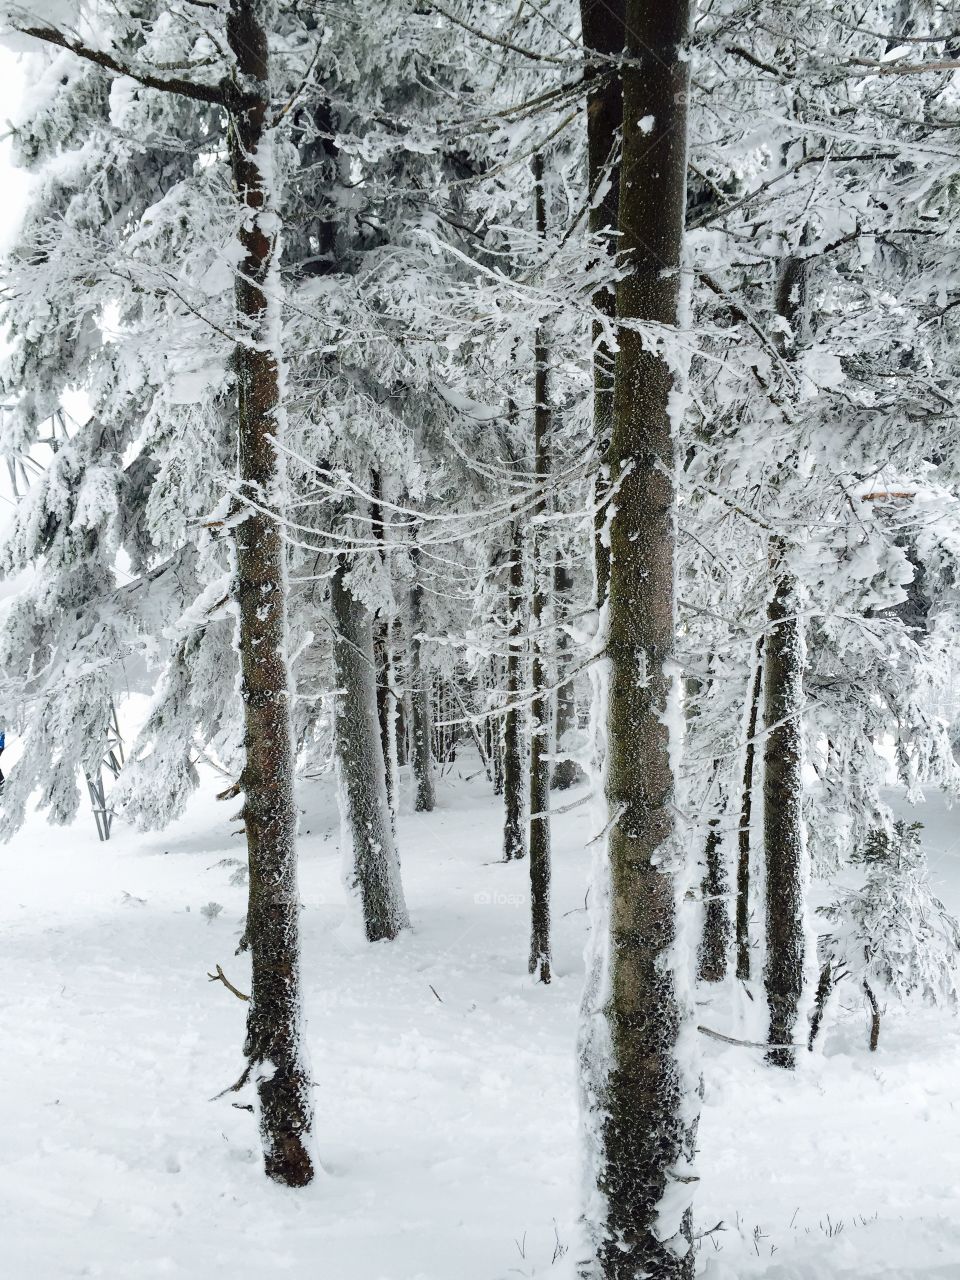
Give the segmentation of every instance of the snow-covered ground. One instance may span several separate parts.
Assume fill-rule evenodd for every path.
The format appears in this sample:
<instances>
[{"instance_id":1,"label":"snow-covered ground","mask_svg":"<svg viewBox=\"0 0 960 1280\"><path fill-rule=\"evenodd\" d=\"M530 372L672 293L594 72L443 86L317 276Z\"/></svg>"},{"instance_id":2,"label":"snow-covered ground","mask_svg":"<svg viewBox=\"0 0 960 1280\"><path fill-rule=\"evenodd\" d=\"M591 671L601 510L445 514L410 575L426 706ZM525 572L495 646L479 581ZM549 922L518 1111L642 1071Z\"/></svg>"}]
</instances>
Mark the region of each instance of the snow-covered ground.
<instances>
[{"instance_id":1,"label":"snow-covered ground","mask_svg":"<svg viewBox=\"0 0 960 1280\"><path fill-rule=\"evenodd\" d=\"M247 961L234 955L246 895L221 860L243 856L211 774L184 819L164 835L141 835L119 825L109 845L99 845L89 813L64 832L35 821L4 851L0 919L0 1026L5 1062L0 1100L0 1273L11 1280L58 1280L69 1277L265 1280L285 1276L359 1280L504 1280L514 1276L574 1275L578 1176L574 1040L581 981L589 806L555 820L555 983L533 987L526 976L526 864L499 864L498 804L482 779L460 780L453 770L433 816L402 816L400 836L413 930L396 943L368 946L358 940L340 888L338 830L331 787L317 783L303 793L302 881L306 996L319 1143L325 1174L306 1192L281 1191L264 1181L250 1114L213 1097L239 1075L244 1006L207 975L218 962L241 990L247 982ZM950 1016L888 1014L878 1054L866 1052L864 1014L856 1008L830 1033L824 1055L806 1056L795 1077L763 1067L758 1052L704 1041L705 1102L700 1132L702 1185L696 1207L702 1240L702 1265L711 1280L960 1277L960 1109L957 1104L960 1023ZM960 910L960 822L934 794L924 810L935 878L948 905ZM722 1031L744 1022L720 997L699 1010L702 1020Z\"/></svg>"}]
</instances>

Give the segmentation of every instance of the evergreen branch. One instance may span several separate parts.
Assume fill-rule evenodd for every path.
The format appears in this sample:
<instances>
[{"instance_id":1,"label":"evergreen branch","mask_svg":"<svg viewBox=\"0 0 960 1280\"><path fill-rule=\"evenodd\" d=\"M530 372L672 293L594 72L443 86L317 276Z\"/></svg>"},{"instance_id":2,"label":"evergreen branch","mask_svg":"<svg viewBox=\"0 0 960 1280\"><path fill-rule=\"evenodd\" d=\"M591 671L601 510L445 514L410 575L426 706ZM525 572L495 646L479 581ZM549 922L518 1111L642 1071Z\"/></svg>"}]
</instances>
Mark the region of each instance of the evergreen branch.
<instances>
[{"instance_id":1,"label":"evergreen branch","mask_svg":"<svg viewBox=\"0 0 960 1280\"><path fill-rule=\"evenodd\" d=\"M24 27L14 26L15 30L22 34L73 53L77 56L117 75L130 78L145 87L172 93L209 104L225 106L228 98L224 90L220 85L204 85L178 77L168 78L138 69L122 61L108 51L94 49L77 40L70 39L66 34L54 27Z\"/></svg>"},{"instance_id":2,"label":"evergreen branch","mask_svg":"<svg viewBox=\"0 0 960 1280\"><path fill-rule=\"evenodd\" d=\"M533 61L546 62L565 67L569 65L569 60L555 55L540 53L526 49L502 38L490 34L458 18L434 0L429 0L429 7L468 33L487 42L508 50Z\"/></svg>"}]
</instances>

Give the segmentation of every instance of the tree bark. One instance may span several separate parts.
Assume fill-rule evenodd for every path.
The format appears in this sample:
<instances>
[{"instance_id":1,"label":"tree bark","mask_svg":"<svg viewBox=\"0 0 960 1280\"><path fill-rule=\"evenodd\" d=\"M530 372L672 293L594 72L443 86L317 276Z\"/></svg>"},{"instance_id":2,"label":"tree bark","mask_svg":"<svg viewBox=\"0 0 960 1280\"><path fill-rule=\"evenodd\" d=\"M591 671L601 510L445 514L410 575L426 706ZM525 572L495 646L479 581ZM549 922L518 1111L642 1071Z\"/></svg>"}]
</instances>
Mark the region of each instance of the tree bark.
<instances>
[{"instance_id":1,"label":"tree bark","mask_svg":"<svg viewBox=\"0 0 960 1280\"><path fill-rule=\"evenodd\" d=\"M541 633L545 606L543 553L544 531L539 521L546 510L545 489L549 479L549 435L551 423L548 382L548 354L544 329L539 325L534 340L534 433L535 479L540 491L532 511L532 535L530 627L532 634L530 756L530 815L529 838L531 903L531 930L529 972L544 984L551 981L550 912L551 839L550 834L550 762L552 702L547 686L544 638ZM541 241L547 231L542 156L539 152L533 159L536 229Z\"/></svg>"},{"instance_id":2,"label":"tree bark","mask_svg":"<svg viewBox=\"0 0 960 1280\"><path fill-rule=\"evenodd\" d=\"M737 956L736 977L747 982L751 975L751 961L749 927L749 913L751 834L756 736L758 722L763 669L763 637L757 644L754 669L750 687L738 840L736 903L736 946Z\"/></svg>"},{"instance_id":3,"label":"tree bark","mask_svg":"<svg viewBox=\"0 0 960 1280\"><path fill-rule=\"evenodd\" d=\"M411 554L415 575L410 590L410 685L412 720L411 758L415 787L414 809L418 812L432 812L435 806L432 747L433 735L433 724L430 675L424 666L420 636L423 628L423 590L419 578L419 552L415 550Z\"/></svg>"},{"instance_id":4,"label":"tree bark","mask_svg":"<svg viewBox=\"0 0 960 1280\"><path fill-rule=\"evenodd\" d=\"M792 1044L803 992L806 946L802 758L802 716L804 647L799 610L799 589L787 563L787 544L781 537L771 537L768 552L769 573L773 586L767 609L767 631L764 650L765 739L764 744L764 853L766 873L766 957L764 979L769 1015L769 1063L789 1069L794 1066L795 1056ZM776 287L775 310L790 326L791 336L780 335L779 342L784 359L794 354L806 307L806 260L791 255L784 261Z\"/></svg>"},{"instance_id":5,"label":"tree bark","mask_svg":"<svg viewBox=\"0 0 960 1280\"><path fill-rule=\"evenodd\" d=\"M618 57L625 47L625 0L579 0L583 40L586 53L584 79L590 86L587 99L588 186L594 198L590 212L590 233L610 239L610 251L615 253L619 247L612 237L618 226L621 164L619 135L623 121L623 95L621 77L611 62L591 62L589 53ZM614 395L614 355L603 341L603 325L597 320L593 327L594 397L594 433L601 469L595 493L598 509L595 519L595 588L598 607L606 600L609 571L609 550L605 542L606 508L601 505L609 484L609 474L604 467L612 426ZM602 288L593 295L593 305L601 314L613 318L615 311L615 295L612 288Z\"/></svg>"},{"instance_id":6,"label":"tree bark","mask_svg":"<svg viewBox=\"0 0 960 1280\"><path fill-rule=\"evenodd\" d=\"M835 981L833 964L831 960L827 960L821 969L816 992L813 1012L811 1016L808 1038L808 1050L812 1051L822 1026L828 1002L834 988Z\"/></svg>"},{"instance_id":7,"label":"tree bark","mask_svg":"<svg viewBox=\"0 0 960 1280\"><path fill-rule=\"evenodd\" d=\"M398 798L396 736L396 700L394 694L392 643L393 621L385 607L378 612L374 641L377 687L377 708L385 766L385 777L388 805L395 824ZM371 525L379 546L379 552L383 573L389 583L389 556L382 500L382 477L378 468L371 472Z\"/></svg>"},{"instance_id":8,"label":"tree bark","mask_svg":"<svg viewBox=\"0 0 960 1280\"><path fill-rule=\"evenodd\" d=\"M715 814L709 821L704 853L705 873L702 883L704 906L703 928L698 957L698 978L704 982L722 982L726 975L728 949L730 938L730 920L727 905L727 879L724 866L722 837L719 814Z\"/></svg>"},{"instance_id":9,"label":"tree bark","mask_svg":"<svg viewBox=\"0 0 960 1280\"><path fill-rule=\"evenodd\" d=\"M871 1019L869 1041L869 1050L874 1053L878 1047L881 1019L881 1011L876 996L866 980L863 980L863 989L867 997L871 1013Z\"/></svg>"},{"instance_id":10,"label":"tree bark","mask_svg":"<svg viewBox=\"0 0 960 1280\"><path fill-rule=\"evenodd\" d=\"M230 152L234 190L246 216L238 234L243 256L235 287L236 307L247 335L235 351L238 394L238 458L241 489L256 504L235 531L241 684L245 726L245 762L241 779L249 865L249 902L245 935L251 952L252 978L244 1051L256 1085L266 1174L285 1185L302 1186L312 1181L310 1083L302 1046L298 891L290 678L286 651L287 615L285 545L275 511L283 503L283 465L274 442L285 426L281 392L279 241L272 180L268 38L256 0L231 0L226 22L227 39L239 71L231 105Z\"/></svg>"},{"instance_id":11,"label":"tree bark","mask_svg":"<svg viewBox=\"0 0 960 1280\"><path fill-rule=\"evenodd\" d=\"M677 907L685 859L674 821L674 784L669 723L678 718L674 648L674 433L670 410L675 378L668 358L622 321L677 325L685 202L688 0L628 0L625 13L627 59L623 67L623 151L619 213L620 247L631 271L617 287L619 341L609 462L612 482L621 481L610 525L611 547L606 648L610 684L607 717L607 768L609 915L595 918L582 1047L588 1140L594 1149L597 1190L586 1211L595 1254L592 1275L608 1280L690 1280L694 1267L691 1200L696 1179L691 1168L697 1116L696 1082L687 1063L693 1051L689 1014L682 996L684 962L677 944Z\"/></svg>"},{"instance_id":12,"label":"tree bark","mask_svg":"<svg viewBox=\"0 0 960 1280\"><path fill-rule=\"evenodd\" d=\"M772 540L770 566L775 585L768 605L764 671L766 737L764 743L764 850L766 874L766 956L764 979L769 1015L769 1063L786 1068L794 1067L794 1049L774 1047L792 1044L803 990L805 955L803 848L801 707L802 703L803 649L795 581L781 564L785 548L779 539Z\"/></svg>"},{"instance_id":13,"label":"tree bark","mask_svg":"<svg viewBox=\"0 0 960 1280\"><path fill-rule=\"evenodd\" d=\"M522 668L523 592L524 588L522 530L518 519L512 524L508 587L509 626L508 631L508 654L506 662L506 696L508 709L504 717L503 740L503 777L504 813L503 855L505 861L524 857L526 853L524 823L524 777L521 714L517 705L522 685Z\"/></svg>"},{"instance_id":14,"label":"tree bark","mask_svg":"<svg viewBox=\"0 0 960 1280\"><path fill-rule=\"evenodd\" d=\"M335 631L334 658L338 688L335 713L335 733L341 821L348 888L359 893L366 936L370 942L394 938L409 924L387 798L385 767L377 711L372 617L366 607L354 598L344 580L348 565L345 556L340 556L331 583L331 605Z\"/></svg>"},{"instance_id":15,"label":"tree bark","mask_svg":"<svg viewBox=\"0 0 960 1280\"><path fill-rule=\"evenodd\" d=\"M555 735L557 760L554 766L551 783L554 790L566 790L576 785L582 778L582 773L576 760L567 754L571 748L571 740L577 728L577 708L573 681L569 680L558 688L556 695ZM573 586L573 578L567 566L558 558L554 573L554 596L555 608L561 609L568 599ZM555 644L558 670L561 675L570 666L569 639L564 631L558 630Z\"/></svg>"}]
</instances>

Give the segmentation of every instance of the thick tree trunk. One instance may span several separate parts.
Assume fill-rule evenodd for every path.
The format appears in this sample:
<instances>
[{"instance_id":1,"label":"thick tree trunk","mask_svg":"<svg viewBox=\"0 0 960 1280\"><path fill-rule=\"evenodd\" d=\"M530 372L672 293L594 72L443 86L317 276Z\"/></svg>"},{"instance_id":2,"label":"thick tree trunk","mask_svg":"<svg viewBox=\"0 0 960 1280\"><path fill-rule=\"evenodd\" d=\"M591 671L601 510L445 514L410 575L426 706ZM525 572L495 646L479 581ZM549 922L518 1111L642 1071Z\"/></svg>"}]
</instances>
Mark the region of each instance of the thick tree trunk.
<instances>
[{"instance_id":1,"label":"thick tree trunk","mask_svg":"<svg viewBox=\"0 0 960 1280\"><path fill-rule=\"evenodd\" d=\"M581 25L586 56L584 78L590 86L587 98L588 182L593 201L590 213L590 230L594 235L610 237L610 253L616 253L619 247L611 234L617 231L620 194L620 173L619 134L623 121L623 96L621 78L608 60L591 62L591 51L607 57L621 55L625 44L625 0L580 0ZM609 485L609 473L604 465L611 432L614 397L614 355L603 341L603 326L598 320L593 326L594 393L594 432L601 469L596 488L597 511L595 533L595 588L598 607L606 598L609 575L609 550L604 539L607 510L600 505ZM593 295L593 305L603 314L612 318L616 309L613 288L603 288Z\"/></svg>"},{"instance_id":2,"label":"thick tree trunk","mask_svg":"<svg viewBox=\"0 0 960 1280\"><path fill-rule=\"evenodd\" d=\"M249 864L249 901L245 935L251 954L252 976L244 1052L256 1086L266 1173L291 1187L305 1185L315 1176L310 1149L312 1118L309 1077L301 1040L299 920L290 679L286 650L287 617L285 548L281 527L273 513L283 504L283 466L274 442L285 426L280 387L279 247L269 124L270 95L267 35L255 0L231 0L225 31L239 71L236 99L231 105L230 151L234 188L246 216L239 233L242 256L235 287L236 304L247 338L237 346L235 357L238 391L238 463L242 489L256 504L236 530L236 588L239 611L239 640L246 755L241 781Z\"/></svg>"},{"instance_id":3,"label":"thick tree trunk","mask_svg":"<svg viewBox=\"0 0 960 1280\"><path fill-rule=\"evenodd\" d=\"M331 604L335 631L334 658L338 688L335 715L336 751L346 879L351 890L359 893L366 936L371 941L395 938L408 922L387 796L385 766L377 713L372 617L364 605L354 598L344 580L348 562L341 556L331 582Z\"/></svg>"},{"instance_id":4,"label":"thick tree trunk","mask_svg":"<svg viewBox=\"0 0 960 1280\"><path fill-rule=\"evenodd\" d=\"M804 919L804 846L802 800L802 746L803 646L795 581L782 564L784 548L776 538L771 547L770 566L775 585L767 610L768 628L764 651L765 724L763 801L764 805L764 848L766 875L766 957L764 979L769 1015L769 1045L792 1046L803 991L806 941ZM769 1063L789 1068L794 1065L794 1048L771 1048L767 1055Z\"/></svg>"},{"instance_id":5,"label":"thick tree trunk","mask_svg":"<svg viewBox=\"0 0 960 1280\"><path fill-rule=\"evenodd\" d=\"M541 493L533 506L530 627L532 633L530 755L530 817L529 840L531 904L531 931L529 970L541 982L549 984L551 977L550 917L551 840L550 835L550 761L552 718L552 700L547 690L547 669L544 655L545 643L541 633L545 606L543 553L544 531L538 520L546 511L545 489L549 479L549 435L551 423L548 382L548 354L543 326L537 329L534 342L534 435L535 477ZM543 239L547 230L542 157L538 152L533 161L537 234Z\"/></svg>"},{"instance_id":6,"label":"thick tree trunk","mask_svg":"<svg viewBox=\"0 0 960 1280\"><path fill-rule=\"evenodd\" d=\"M555 736L557 761L554 766L551 783L555 790L565 790L577 784L582 778L582 773L576 760L568 754L572 748L572 740L577 728L577 711L573 680L559 686L556 697ZM565 606L573 586L572 574L559 557L554 572L554 597L555 607L558 611ZM569 638L564 631L558 630L555 644L558 670L561 676L570 665Z\"/></svg>"},{"instance_id":7,"label":"thick tree trunk","mask_svg":"<svg viewBox=\"0 0 960 1280\"><path fill-rule=\"evenodd\" d=\"M674 436L670 410L674 381L671 364L634 329L620 323L610 458L611 480L621 480L612 520L606 651L610 683L607 719L607 868L599 868L583 1037L584 1095L598 1194L589 1200L586 1214L595 1253L591 1274L607 1280L689 1280L695 1270L691 1203L696 1180L692 1165L698 1103L689 1058L695 1051L683 995L686 962L677 938L677 904L683 885L685 854L675 827L671 725L679 716L674 658ZM620 246L631 270L617 290L617 318L674 327L677 322L685 202L688 0L628 0L625 23L628 58L623 67L623 155L619 212Z\"/></svg>"},{"instance_id":8,"label":"thick tree trunk","mask_svg":"<svg viewBox=\"0 0 960 1280\"><path fill-rule=\"evenodd\" d=\"M520 710L517 705L522 685L522 671L523 591L524 587L522 533L519 520L515 520L512 527L508 587L509 626L508 631L508 654L506 664L506 696L508 709L504 717L503 748L504 835L503 840L504 861L525 857L523 736Z\"/></svg>"},{"instance_id":9,"label":"thick tree trunk","mask_svg":"<svg viewBox=\"0 0 960 1280\"><path fill-rule=\"evenodd\" d=\"M751 975L751 960L749 926L749 902L751 865L751 832L756 741L763 670L763 641L762 636L756 650L755 665L750 684L738 839L736 902L736 950L737 956L736 977L747 982Z\"/></svg>"},{"instance_id":10,"label":"thick tree trunk","mask_svg":"<svg viewBox=\"0 0 960 1280\"><path fill-rule=\"evenodd\" d=\"M419 578L419 553L415 551L411 554L415 575L409 593L410 621L410 689L412 720L411 760L415 787L414 807L417 812L432 812L435 806L432 746L434 728L433 724L430 673L424 667L420 636L423 628L423 590Z\"/></svg>"}]
</instances>

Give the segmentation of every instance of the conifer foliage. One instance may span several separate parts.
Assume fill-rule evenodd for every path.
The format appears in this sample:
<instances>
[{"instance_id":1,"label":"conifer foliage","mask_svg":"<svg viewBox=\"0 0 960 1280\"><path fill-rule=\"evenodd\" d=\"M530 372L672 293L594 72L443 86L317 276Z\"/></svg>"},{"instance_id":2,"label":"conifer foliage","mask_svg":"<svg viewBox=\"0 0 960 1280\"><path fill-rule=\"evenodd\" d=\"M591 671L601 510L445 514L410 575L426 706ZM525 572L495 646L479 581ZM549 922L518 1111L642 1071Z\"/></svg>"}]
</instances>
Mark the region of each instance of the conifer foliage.
<instances>
[{"instance_id":1,"label":"conifer foliage","mask_svg":"<svg viewBox=\"0 0 960 1280\"><path fill-rule=\"evenodd\" d=\"M301 969L298 846L301 788L319 781L338 805L344 892L361 953L388 971L409 956L426 903L403 885L412 839L445 860L451 779L487 788L491 820L477 836L499 876L522 876L528 915L510 944L535 1017L567 977L557 918L588 922L578 1061L586 1188L578 1265L584 1280L692 1280L696 1264L695 1161L704 1065L693 1005L757 1024L754 1040L712 1029L779 1077L838 1029L830 1015L850 993L867 1002L874 1051L887 1004L953 1009L960 991L960 928L932 890L918 825L894 820L889 787L918 802L925 784L960 797L950 692L960 661L960 186L957 31L945 6L910 0L436 0L317 5L294 0L0 0L2 38L29 66L31 85L12 134L16 159L33 180L21 225L4 258L1 444L12 503L0 563L12 590L0 613L0 670L16 757L2 796L0 834L13 838L36 805L58 824L73 822L136 693L150 702L109 795L110 817L144 830L166 828L213 773L246 842L249 900L240 943L252 966L241 1076L224 1094L256 1115L268 1177L301 1188L318 1172L304 1014L314 976ZM554 911L554 837L567 813L592 803L586 911Z\"/></svg>"}]
</instances>

